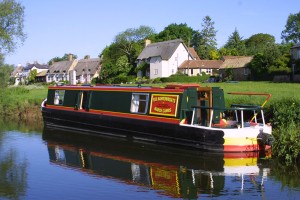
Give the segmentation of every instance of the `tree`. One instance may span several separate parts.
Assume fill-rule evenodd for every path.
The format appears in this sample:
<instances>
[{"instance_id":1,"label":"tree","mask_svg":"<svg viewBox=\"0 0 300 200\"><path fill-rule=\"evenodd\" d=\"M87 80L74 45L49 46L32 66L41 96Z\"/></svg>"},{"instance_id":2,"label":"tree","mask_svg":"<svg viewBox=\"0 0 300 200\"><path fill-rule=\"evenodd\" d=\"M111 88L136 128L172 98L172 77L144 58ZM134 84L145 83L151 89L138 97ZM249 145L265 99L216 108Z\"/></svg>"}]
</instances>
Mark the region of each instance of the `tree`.
<instances>
[{"instance_id":1,"label":"tree","mask_svg":"<svg viewBox=\"0 0 300 200\"><path fill-rule=\"evenodd\" d=\"M153 29L149 27L145 26L141 26L137 29L133 28L127 29L123 32L119 34L115 37L115 42L105 48L99 56L102 57L102 66L100 74L100 78L99 82L104 83L117 83L130 81L131 75L135 75L135 68L136 64L135 62L138 56L144 47L144 39L153 39L155 34Z\"/></svg>"},{"instance_id":2,"label":"tree","mask_svg":"<svg viewBox=\"0 0 300 200\"><path fill-rule=\"evenodd\" d=\"M276 65L275 63L279 60L276 60L282 56L282 55L277 45L275 44L271 44L263 49L263 50L255 55L249 66L251 70L252 74L252 77L257 80L269 80L272 78L269 73L272 66Z\"/></svg>"},{"instance_id":3,"label":"tree","mask_svg":"<svg viewBox=\"0 0 300 200\"><path fill-rule=\"evenodd\" d=\"M173 23L164 28L165 29L156 36L158 42L159 41L164 41L177 39L181 39L183 40L185 44L189 46L193 35L194 30L190 27L188 27L186 23L182 24L184 23L179 24Z\"/></svg>"},{"instance_id":4,"label":"tree","mask_svg":"<svg viewBox=\"0 0 300 200\"><path fill-rule=\"evenodd\" d=\"M226 48L229 54L230 55L237 56L241 56L246 54L246 49L245 44L237 29L235 29L235 31L229 37L227 42L224 46L224 48Z\"/></svg>"},{"instance_id":5,"label":"tree","mask_svg":"<svg viewBox=\"0 0 300 200\"><path fill-rule=\"evenodd\" d=\"M13 71L13 66L4 64L4 58L2 54L0 54L0 88L2 88L7 87L10 77L10 75Z\"/></svg>"},{"instance_id":6,"label":"tree","mask_svg":"<svg viewBox=\"0 0 300 200\"><path fill-rule=\"evenodd\" d=\"M216 39L216 32L217 32L214 27L214 23L209 16L207 16L203 19L203 23L201 24L203 29L199 32L200 31L195 31L193 37L192 42L192 46L194 47L201 59L211 59L209 55L210 55L210 51L218 49L215 47L217 46Z\"/></svg>"},{"instance_id":7,"label":"tree","mask_svg":"<svg viewBox=\"0 0 300 200\"><path fill-rule=\"evenodd\" d=\"M285 40L286 43L291 42L295 43L299 43L300 41L300 12L295 14L290 14L288 18L287 22L285 26L285 30L282 31L281 35L281 39Z\"/></svg>"},{"instance_id":8,"label":"tree","mask_svg":"<svg viewBox=\"0 0 300 200\"><path fill-rule=\"evenodd\" d=\"M260 33L258 34L252 35L251 37L246 40L245 39L245 44L249 55L255 55L255 54L264 52L266 48L268 48L271 46L275 45L275 37L269 34L266 34Z\"/></svg>"},{"instance_id":9,"label":"tree","mask_svg":"<svg viewBox=\"0 0 300 200\"><path fill-rule=\"evenodd\" d=\"M34 83L35 81L36 76L37 74L37 70L35 69L33 70L31 70L28 77L27 76L28 83Z\"/></svg>"},{"instance_id":10,"label":"tree","mask_svg":"<svg viewBox=\"0 0 300 200\"><path fill-rule=\"evenodd\" d=\"M19 43L20 41L21 45L25 40L27 35L23 32L24 24L24 7L19 3L13 0L4 0L0 2L0 53L9 53L13 52Z\"/></svg>"}]
</instances>

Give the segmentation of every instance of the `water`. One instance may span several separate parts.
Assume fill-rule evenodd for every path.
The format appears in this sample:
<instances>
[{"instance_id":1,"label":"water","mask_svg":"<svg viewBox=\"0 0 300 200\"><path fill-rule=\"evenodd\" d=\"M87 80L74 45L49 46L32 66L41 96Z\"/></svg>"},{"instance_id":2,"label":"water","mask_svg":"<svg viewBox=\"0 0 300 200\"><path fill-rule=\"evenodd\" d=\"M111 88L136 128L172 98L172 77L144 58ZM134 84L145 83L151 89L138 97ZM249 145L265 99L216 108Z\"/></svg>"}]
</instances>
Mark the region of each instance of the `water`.
<instances>
[{"instance_id":1,"label":"water","mask_svg":"<svg viewBox=\"0 0 300 200\"><path fill-rule=\"evenodd\" d=\"M216 154L196 152L188 150L180 150L166 147L116 139L93 137L55 130L43 130L42 124L36 123L28 124L0 123L0 199L90 199L196 199L300 199L300 180L299 169L295 166L290 169L271 159L258 159L256 154Z\"/></svg>"}]
</instances>

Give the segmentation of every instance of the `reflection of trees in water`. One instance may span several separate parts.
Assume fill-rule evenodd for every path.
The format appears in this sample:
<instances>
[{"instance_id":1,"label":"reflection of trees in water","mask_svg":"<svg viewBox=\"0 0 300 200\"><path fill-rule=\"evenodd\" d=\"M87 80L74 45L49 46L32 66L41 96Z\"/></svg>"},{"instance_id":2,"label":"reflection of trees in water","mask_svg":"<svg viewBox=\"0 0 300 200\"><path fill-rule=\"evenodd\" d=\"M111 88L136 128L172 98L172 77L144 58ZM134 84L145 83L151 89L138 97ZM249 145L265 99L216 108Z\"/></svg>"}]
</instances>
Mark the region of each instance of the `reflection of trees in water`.
<instances>
[{"instance_id":1,"label":"reflection of trees in water","mask_svg":"<svg viewBox=\"0 0 300 200\"><path fill-rule=\"evenodd\" d=\"M292 188L300 187L300 164L299 162L297 167L297 165L287 166L280 162L281 161L273 160L272 163L271 171L272 173L271 175L275 177L275 179L281 182L283 188L287 187Z\"/></svg>"},{"instance_id":2,"label":"reflection of trees in water","mask_svg":"<svg viewBox=\"0 0 300 200\"><path fill-rule=\"evenodd\" d=\"M1 148L0 150L0 198L3 197L11 199L20 199L20 197L24 195L26 190L27 184L27 174L26 176L27 163L25 159L22 161L17 160L17 154L14 150L10 150L4 154ZM0 131L0 137L3 135ZM3 142L1 137L0 139Z\"/></svg>"},{"instance_id":3,"label":"reflection of trees in water","mask_svg":"<svg viewBox=\"0 0 300 200\"><path fill-rule=\"evenodd\" d=\"M32 131L39 132L41 133L43 129L43 121L27 120L28 121L23 120L13 119L7 119L0 117L0 125L1 129L0 132L6 130L17 130L25 133L32 132Z\"/></svg>"}]
</instances>

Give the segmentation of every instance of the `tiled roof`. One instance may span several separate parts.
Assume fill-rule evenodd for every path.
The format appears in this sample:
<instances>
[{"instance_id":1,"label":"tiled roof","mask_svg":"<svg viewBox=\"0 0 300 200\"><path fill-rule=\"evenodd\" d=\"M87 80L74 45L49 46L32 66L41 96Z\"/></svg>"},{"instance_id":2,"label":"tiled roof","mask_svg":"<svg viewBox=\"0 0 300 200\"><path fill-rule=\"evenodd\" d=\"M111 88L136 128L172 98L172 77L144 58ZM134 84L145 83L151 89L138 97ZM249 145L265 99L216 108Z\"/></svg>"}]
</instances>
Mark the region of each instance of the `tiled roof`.
<instances>
[{"instance_id":1,"label":"tiled roof","mask_svg":"<svg viewBox=\"0 0 300 200\"><path fill-rule=\"evenodd\" d=\"M222 60L185 60L179 67L179 68L184 69L215 69L219 69L223 62Z\"/></svg>"},{"instance_id":2,"label":"tiled roof","mask_svg":"<svg viewBox=\"0 0 300 200\"><path fill-rule=\"evenodd\" d=\"M175 51L182 42L184 44L182 40L180 39L175 39L177 40L173 40L155 43L150 44L145 47L138 57L137 60L142 60L147 59L153 57L158 57L158 56L162 58L162 60L169 60Z\"/></svg>"},{"instance_id":3,"label":"tiled roof","mask_svg":"<svg viewBox=\"0 0 300 200\"><path fill-rule=\"evenodd\" d=\"M253 57L254 56L225 56L224 55L223 60L224 61L221 67L222 68L229 68L227 67L234 68L241 68L246 67L246 65L250 63L252 61Z\"/></svg>"},{"instance_id":4,"label":"tiled roof","mask_svg":"<svg viewBox=\"0 0 300 200\"><path fill-rule=\"evenodd\" d=\"M188 49L191 55L197 60L201 60L194 48L190 47Z\"/></svg>"}]
</instances>

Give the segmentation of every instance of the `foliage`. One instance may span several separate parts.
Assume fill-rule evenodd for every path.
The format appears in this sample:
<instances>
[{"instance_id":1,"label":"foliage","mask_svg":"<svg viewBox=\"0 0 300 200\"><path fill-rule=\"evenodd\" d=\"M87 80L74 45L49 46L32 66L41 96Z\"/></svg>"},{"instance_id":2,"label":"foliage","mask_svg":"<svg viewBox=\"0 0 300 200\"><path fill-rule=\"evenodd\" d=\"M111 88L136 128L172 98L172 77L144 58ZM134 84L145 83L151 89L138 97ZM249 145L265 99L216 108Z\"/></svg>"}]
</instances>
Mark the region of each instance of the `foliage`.
<instances>
[{"instance_id":1,"label":"foliage","mask_svg":"<svg viewBox=\"0 0 300 200\"><path fill-rule=\"evenodd\" d=\"M300 12L299 12L295 14L290 14L287 20L287 22L285 26L285 30L283 30L281 34L281 38L287 42L287 43L290 42L296 43L300 42Z\"/></svg>"},{"instance_id":2,"label":"foliage","mask_svg":"<svg viewBox=\"0 0 300 200\"><path fill-rule=\"evenodd\" d=\"M28 83L33 84L31 83L35 83L35 79L37 74L37 70L35 68L34 70L30 70L28 77L27 76Z\"/></svg>"},{"instance_id":3,"label":"foliage","mask_svg":"<svg viewBox=\"0 0 300 200\"><path fill-rule=\"evenodd\" d=\"M18 44L19 43L23 44L22 43L26 40L26 35L23 31L24 25L24 7L19 3L14 0L4 0L0 2L0 53L10 53L14 51Z\"/></svg>"},{"instance_id":4,"label":"foliage","mask_svg":"<svg viewBox=\"0 0 300 200\"><path fill-rule=\"evenodd\" d=\"M261 52L256 54L253 59L249 65L249 67L251 70L251 75L254 80L270 80L273 78L267 73L269 72L269 68L271 68L277 65L280 65L280 60L277 60L282 56L280 51L277 45L273 44L270 44L262 49L261 48Z\"/></svg>"},{"instance_id":5,"label":"foliage","mask_svg":"<svg viewBox=\"0 0 300 200\"><path fill-rule=\"evenodd\" d=\"M273 133L275 140L273 148L273 155L278 158L285 161L289 165L295 162L299 161L300 155L300 104L299 99L295 99L291 98L288 99L286 98L272 104L270 109L273 115L272 118L272 124L275 130Z\"/></svg>"},{"instance_id":6,"label":"foliage","mask_svg":"<svg viewBox=\"0 0 300 200\"><path fill-rule=\"evenodd\" d=\"M103 50L101 55L102 59L102 66L100 74L100 79L97 81L100 83L115 83L128 82L132 79L131 75L136 75L136 71L135 67L136 65L135 61L142 50L144 46L144 41L145 39L153 37L154 32L152 28L144 26L140 26L139 28L135 29L128 29L123 32L119 34L115 37L115 42L110 45Z\"/></svg>"},{"instance_id":7,"label":"foliage","mask_svg":"<svg viewBox=\"0 0 300 200\"><path fill-rule=\"evenodd\" d=\"M229 37L227 42L224 46L224 47L227 51L227 54L224 55L241 56L246 55L246 48L245 43L242 39L242 38L239 34L239 33L237 29L235 29L235 31Z\"/></svg>"},{"instance_id":8,"label":"foliage","mask_svg":"<svg viewBox=\"0 0 300 200\"><path fill-rule=\"evenodd\" d=\"M248 55L254 55L259 53L263 53L267 47L267 49L271 49L268 47L272 46L272 48L275 44L275 37L269 34L265 34L259 33L260 34L255 34L251 36L251 37L246 40L245 39L245 43L248 53Z\"/></svg>"},{"instance_id":9,"label":"foliage","mask_svg":"<svg viewBox=\"0 0 300 200\"><path fill-rule=\"evenodd\" d=\"M157 33L156 39L157 37L157 41L166 41L176 39L181 39L183 40L185 44L189 46L191 39L193 35L194 30L190 27L188 27L186 23L182 24L179 24L173 23L164 28L164 30L158 34Z\"/></svg>"},{"instance_id":10,"label":"foliage","mask_svg":"<svg viewBox=\"0 0 300 200\"><path fill-rule=\"evenodd\" d=\"M214 23L209 16L205 16L203 20L202 26L202 30L199 32L194 32L193 38L192 41L192 45L195 49L201 59L211 59L209 55L210 55L210 51L218 49L215 47L217 46L216 39L216 32L217 32L214 27Z\"/></svg>"},{"instance_id":11,"label":"foliage","mask_svg":"<svg viewBox=\"0 0 300 200\"><path fill-rule=\"evenodd\" d=\"M166 82L170 82L187 83L200 83L206 81L209 77L209 75L195 76L188 76L184 74L175 74L165 78L160 78L160 81L166 83Z\"/></svg>"},{"instance_id":12,"label":"foliage","mask_svg":"<svg viewBox=\"0 0 300 200\"><path fill-rule=\"evenodd\" d=\"M1 88L7 87L10 77L10 75L13 71L13 66L9 65L7 65L1 64L2 63L0 58L0 87Z\"/></svg>"}]
</instances>

